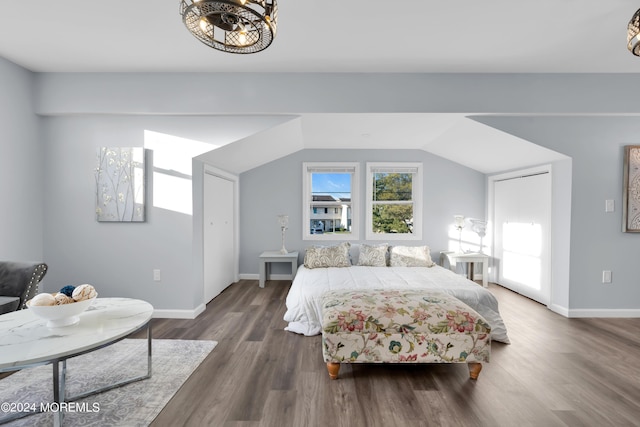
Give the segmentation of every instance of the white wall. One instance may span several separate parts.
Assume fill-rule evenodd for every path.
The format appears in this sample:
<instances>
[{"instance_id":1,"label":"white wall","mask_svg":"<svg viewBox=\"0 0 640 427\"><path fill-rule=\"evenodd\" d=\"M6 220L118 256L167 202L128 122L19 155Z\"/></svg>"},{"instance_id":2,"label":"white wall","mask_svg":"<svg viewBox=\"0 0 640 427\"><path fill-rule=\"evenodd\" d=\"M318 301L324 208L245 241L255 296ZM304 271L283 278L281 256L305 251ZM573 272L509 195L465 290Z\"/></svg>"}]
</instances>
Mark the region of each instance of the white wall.
<instances>
[{"instance_id":1,"label":"white wall","mask_svg":"<svg viewBox=\"0 0 640 427\"><path fill-rule=\"evenodd\" d=\"M43 158L42 154L43 146L39 132L39 119L33 112L33 90L34 78L33 74L0 57L0 260L27 261L43 261L42 231L43 227Z\"/></svg>"},{"instance_id":2,"label":"white wall","mask_svg":"<svg viewBox=\"0 0 640 427\"><path fill-rule=\"evenodd\" d=\"M290 251L299 251L299 261L303 260L304 249L312 244L331 244L336 242L324 241L302 241L302 163L311 161L318 162L340 161L361 163L360 190L361 203L359 225L360 242L364 241L365 231L364 214L366 162L423 162L423 236L421 241L398 242L394 244L426 244L432 249L434 261L439 262L439 251L448 249L450 232L453 222L453 215L461 213L468 217L485 218L485 177L481 173L420 150L328 150L306 149L240 174L241 199L240 228L240 243L241 249L240 274L258 274L258 256L262 251L279 249L281 237L276 215L284 213L289 215L289 228L286 234L286 248ZM272 270L277 273L288 268L275 263Z\"/></svg>"},{"instance_id":3,"label":"white wall","mask_svg":"<svg viewBox=\"0 0 640 427\"><path fill-rule=\"evenodd\" d=\"M570 222L555 222L559 233L566 233L566 227L570 227L571 238L568 307L570 316L609 316L640 315L640 290L637 265L640 252L640 234L622 233L623 145L638 144L640 125L637 117L565 117L561 118L545 117L486 117L478 120L535 143L570 156L572 177ZM602 270L612 270L613 282L609 284L602 284ZM605 213L605 202L608 198L615 200L615 213Z\"/></svg>"},{"instance_id":4,"label":"white wall","mask_svg":"<svg viewBox=\"0 0 640 427\"><path fill-rule=\"evenodd\" d=\"M147 300L157 309L194 309L193 296L198 291L192 276L192 219L190 215L152 207L153 181L151 177L151 168L147 168L147 196L146 223L98 223L95 218L95 187L96 148L106 146L144 146L144 130L156 130L158 125L166 124L167 118L102 116L98 117L50 117L43 120L43 134L46 138L45 197L45 258L49 264L47 291L52 292L67 284L92 283L102 297L123 296ZM161 269L161 282L153 282L153 269Z\"/></svg>"},{"instance_id":5,"label":"white wall","mask_svg":"<svg viewBox=\"0 0 640 427\"><path fill-rule=\"evenodd\" d=\"M324 113L408 112L479 113L619 113L640 112L640 107L628 89L637 86L639 74L455 74L283 73L156 73L47 73L38 75L36 107L39 114L99 113L112 114L254 114L276 113L293 114L309 112Z\"/></svg>"},{"instance_id":6,"label":"white wall","mask_svg":"<svg viewBox=\"0 0 640 427\"><path fill-rule=\"evenodd\" d=\"M592 75L584 74L518 75L324 74L149 74L54 73L36 75L35 112L48 116L62 116L76 114L289 114L313 112L448 112L532 114L528 117L487 118L486 123L572 157L573 165L571 232L571 261L569 281L569 306L572 311L602 309L638 310L640 289L633 281L635 274L633 255L638 249L638 236L620 233L620 213L604 215L602 207L604 198L614 198L620 207L622 144L633 143L638 131L633 118L605 117L600 119L563 117L549 119L536 116L557 113L580 114L605 113L610 115L640 113L640 106L628 92L640 78L639 74ZM9 83L2 82L0 87L11 92L9 103L1 101L3 132L5 124L33 149L36 118L28 118L29 111L17 117L18 124L13 123L16 101L19 109L25 107L24 97L29 97L27 74L4 61L2 68L3 74L10 75ZM20 155L11 163L30 172L18 171L22 181L32 182L34 157L19 149ZM52 148L58 158L63 157L64 138L75 139L72 127L55 136L53 143L63 144L61 148ZM61 168L44 177L48 189L55 184L50 180L66 182L67 171ZM614 284L607 288L599 283L601 269L613 270ZM10 195L30 209L33 203L22 200L25 188L15 191L3 183ZM54 252L59 241L46 240L47 253ZM3 223L13 224L18 217L4 212ZM34 234L20 221L17 229ZM605 179L597 179L595 170L605 174ZM48 228L56 226L55 222L45 219ZM18 231L9 241L17 244ZM27 184L26 189L34 190L37 185ZM74 260L69 259L65 265L74 266ZM197 295L192 294L188 301L197 300ZM29 225L37 225L37 221L29 220Z\"/></svg>"}]
</instances>

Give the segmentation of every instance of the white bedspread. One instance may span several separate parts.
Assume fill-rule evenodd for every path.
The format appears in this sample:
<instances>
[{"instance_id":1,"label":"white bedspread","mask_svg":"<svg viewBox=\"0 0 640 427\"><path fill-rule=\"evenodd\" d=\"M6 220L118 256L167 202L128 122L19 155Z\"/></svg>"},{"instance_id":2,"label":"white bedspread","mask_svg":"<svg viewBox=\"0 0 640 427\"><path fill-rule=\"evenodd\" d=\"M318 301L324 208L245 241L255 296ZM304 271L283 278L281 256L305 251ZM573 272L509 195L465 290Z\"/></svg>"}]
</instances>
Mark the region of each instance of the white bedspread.
<instances>
[{"instance_id":1,"label":"white bedspread","mask_svg":"<svg viewBox=\"0 0 640 427\"><path fill-rule=\"evenodd\" d=\"M354 266L342 268L324 268L308 269L300 265L286 300L287 310L283 319L289 323L285 330L306 335L318 335L321 331L321 298L323 293L330 290L351 289L438 289L459 299L474 309L492 326L492 340L509 343L506 328L498 310L498 302L493 294L481 286L442 267L376 267Z\"/></svg>"}]
</instances>

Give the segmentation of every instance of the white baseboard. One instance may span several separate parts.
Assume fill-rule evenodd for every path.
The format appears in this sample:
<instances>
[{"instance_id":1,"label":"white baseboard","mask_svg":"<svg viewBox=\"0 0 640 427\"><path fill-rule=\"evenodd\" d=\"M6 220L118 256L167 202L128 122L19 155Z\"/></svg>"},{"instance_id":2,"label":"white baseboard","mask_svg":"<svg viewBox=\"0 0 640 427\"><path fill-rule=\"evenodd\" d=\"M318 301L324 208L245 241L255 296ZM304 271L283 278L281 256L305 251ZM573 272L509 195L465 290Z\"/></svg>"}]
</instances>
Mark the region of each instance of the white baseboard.
<instances>
[{"instance_id":1,"label":"white baseboard","mask_svg":"<svg viewBox=\"0 0 640 427\"><path fill-rule=\"evenodd\" d=\"M548 306L550 310L565 317L570 317L569 314L569 309L563 306L555 305L556 304L552 304Z\"/></svg>"},{"instance_id":2,"label":"white baseboard","mask_svg":"<svg viewBox=\"0 0 640 427\"><path fill-rule=\"evenodd\" d=\"M567 317L574 318L640 318L640 309L570 309Z\"/></svg>"},{"instance_id":3,"label":"white baseboard","mask_svg":"<svg viewBox=\"0 0 640 427\"><path fill-rule=\"evenodd\" d=\"M640 309L569 309L566 307L553 304L548 306L549 309L554 312L568 318L640 318Z\"/></svg>"},{"instance_id":4,"label":"white baseboard","mask_svg":"<svg viewBox=\"0 0 640 427\"><path fill-rule=\"evenodd\" d=\"M194 319L206 309L206 307L204 304L200 304L200 305L192 310L183 310L161 309L154 309L153 318L163 318L186 319Z\"/></svg>"}]
</instances>

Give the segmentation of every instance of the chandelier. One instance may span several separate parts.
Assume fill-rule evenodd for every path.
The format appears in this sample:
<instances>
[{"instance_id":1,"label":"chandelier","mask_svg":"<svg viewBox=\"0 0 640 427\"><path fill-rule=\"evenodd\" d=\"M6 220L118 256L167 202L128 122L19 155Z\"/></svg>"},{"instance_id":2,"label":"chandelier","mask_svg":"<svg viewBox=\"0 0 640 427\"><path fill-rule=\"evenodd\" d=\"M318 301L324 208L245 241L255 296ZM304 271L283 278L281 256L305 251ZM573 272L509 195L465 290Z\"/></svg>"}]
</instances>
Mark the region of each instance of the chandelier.
<instances>
[{"instance_id":1,"label":"chandelier","mask_svg":"<svg viewBox=\"0 0 640 427\"><path fill-rule=\"evenodd\" d=\"M255 53L266 49L272 42L276 35L277 17L277 0L181 0L180 11L183 21L188 30L199 40L208 46L221 51L242 54Z\"/></svg>"},{"instance_id":2,"label":"chandelier","mask_svg":"<svg viewBox=\"0 0 640 427\"><path fill-rule=\"evenodd\" d=\"M640 8L638 11L637 10L628 24L627 45L629 50L636 56L640 56Z\"/></svg>"}]
</instances>

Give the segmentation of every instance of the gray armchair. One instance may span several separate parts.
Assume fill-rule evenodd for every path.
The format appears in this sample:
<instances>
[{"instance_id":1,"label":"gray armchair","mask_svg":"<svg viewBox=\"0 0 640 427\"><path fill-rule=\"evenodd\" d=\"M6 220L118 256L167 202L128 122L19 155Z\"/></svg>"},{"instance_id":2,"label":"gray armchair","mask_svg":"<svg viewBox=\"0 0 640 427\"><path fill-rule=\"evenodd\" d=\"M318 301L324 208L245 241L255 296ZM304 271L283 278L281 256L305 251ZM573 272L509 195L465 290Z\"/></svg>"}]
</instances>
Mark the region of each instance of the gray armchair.
<instances>
[{"instance_id":1,"label":"gray armchair","mask_svg":"<svg viewBox=\"0 0 640 427\"><path fill-rule=\"evenodd\" d=\"M48 267L45 263L33 262L18 262L0 261L0 315L25 308L25 303L38 293L38 285L46 273Z\"/></svg>"}]
</instances>

